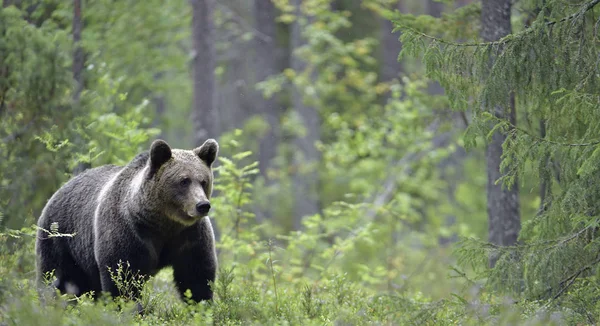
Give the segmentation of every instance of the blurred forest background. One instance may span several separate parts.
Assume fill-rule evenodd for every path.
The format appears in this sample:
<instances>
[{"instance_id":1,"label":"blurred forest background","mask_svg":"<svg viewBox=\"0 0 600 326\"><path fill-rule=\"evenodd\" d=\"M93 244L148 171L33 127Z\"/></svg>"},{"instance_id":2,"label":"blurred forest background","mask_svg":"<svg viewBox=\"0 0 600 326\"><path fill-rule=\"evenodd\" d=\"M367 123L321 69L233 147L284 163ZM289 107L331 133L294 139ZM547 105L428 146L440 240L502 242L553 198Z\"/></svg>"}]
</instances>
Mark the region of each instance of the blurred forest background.
<instances>
[{"instance_id":1,"label":"blurred forest background","mask_svg":"<svg viewBox=\"0 0 600 326\"><path fill-rule=\"evenodd\" d=\"M532 324L597 324L600 317L600 240L600 177L599 52L600 0L191 0L187 1L79 0L3 0L0 12L0 280L0 324L210 323L223 324ZM149 308L147 315L134 317L107 303L91 304L89 298L56 298L57 302L40 305L34 286L34 225L46 201L67 179L88 168L106 164L125 164L159 137L174 147L190 149L213 137L221 144L221 157L216 166L212 219L217 233L220 266L214 305L186 306L173 299L169 270L154 277L144 297ZM80 305L63 308L59 300L78 300Z\"/></svg>"}]
</instances>

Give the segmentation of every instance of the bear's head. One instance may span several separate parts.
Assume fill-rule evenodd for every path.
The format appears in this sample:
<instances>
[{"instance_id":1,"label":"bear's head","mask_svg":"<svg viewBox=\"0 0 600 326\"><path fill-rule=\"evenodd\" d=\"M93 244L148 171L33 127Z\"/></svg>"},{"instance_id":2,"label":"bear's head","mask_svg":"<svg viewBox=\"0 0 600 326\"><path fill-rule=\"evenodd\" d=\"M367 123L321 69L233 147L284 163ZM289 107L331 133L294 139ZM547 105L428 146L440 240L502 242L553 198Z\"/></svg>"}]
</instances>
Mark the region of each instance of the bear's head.
<instances>
[{"instance_id":1,"label":"bear's head","mask_svg":"<svg viewBox=\"0 0 600 326\"><path fill-rule=\"evenodd\" d=\"M185 225L191 225L201 218L207 215L211 207L209 201L211 196L213 179L212 165L218 154L219 144L213 139L208 139L200 147L190 150L172 149L164 140L155 140L152 144L150 150L150 156L147 164L146 175L150 184L151 200L158 201L150 204L158 209L170 219Z\"/></svg>"}]
</instances>

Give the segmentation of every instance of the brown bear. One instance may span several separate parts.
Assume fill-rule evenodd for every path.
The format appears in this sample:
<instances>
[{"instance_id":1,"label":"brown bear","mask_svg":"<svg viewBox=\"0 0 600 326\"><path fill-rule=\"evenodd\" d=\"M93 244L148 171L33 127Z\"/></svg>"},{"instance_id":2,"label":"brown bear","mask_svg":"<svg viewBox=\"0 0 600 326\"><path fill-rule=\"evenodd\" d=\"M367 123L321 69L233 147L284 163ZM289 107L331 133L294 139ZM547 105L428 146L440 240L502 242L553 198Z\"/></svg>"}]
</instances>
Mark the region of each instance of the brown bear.
<instances>
[{"instance_id":1,"label":"brown bear","mask_svg":"<svg viewBox=\"0 0 600 326\"><path fill-rule=\"evenodd\" d=\"M212 165L218 155L218 143L211 138L201 146L193 150L172 149L164 140L154 140L149 151L140 154L124 166L107 165L88 170L70 180L51 197L43 210L38 222L39 228L36 241L37 277L40 284L48 272L54 272L55 279L52 284L62 292L78 295L91 291L97 295L102 292L108 292L114 297L120 294L116 284L111 277L110 270L116 271L119 263L129 263L129 271L145 276L155 275L163 267L172 266L177 289L182 296L189 289L193 301L211 300L213 295L209 282L214 281L217 267L213 230L208 216L213 178ZM72 237L52 236L48 231L53 223L57 223L59 233L75 235ZM134 298L139 297L139 291L130 295Z\"/></svg>"}]
</instances>

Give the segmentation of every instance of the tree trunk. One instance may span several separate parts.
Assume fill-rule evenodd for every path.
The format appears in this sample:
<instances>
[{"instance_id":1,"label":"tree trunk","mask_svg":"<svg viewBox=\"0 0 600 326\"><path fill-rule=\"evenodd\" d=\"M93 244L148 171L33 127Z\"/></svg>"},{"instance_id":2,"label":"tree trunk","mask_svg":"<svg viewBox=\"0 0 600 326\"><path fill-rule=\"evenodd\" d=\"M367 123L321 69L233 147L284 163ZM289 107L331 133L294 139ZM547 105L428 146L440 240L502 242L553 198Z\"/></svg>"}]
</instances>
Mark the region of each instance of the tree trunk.
<instances>
[{"instance_id":1,"label":"tree trunk","mask_svg":"<svg viewBox=\"0 0 600 326\"><path fill-rule=\"evenodd\" d=\"M72 69L74 85L74 90L72 95L74 111L79 113L80 109L80 100L81 94L84 88L84 82L83 75L85 63L84 51L81 45L81 37L83 26L82 15L81 0L73 0L73 14L72 31L74 51L73 56ZM91 167L91 164L87 162L79 162L73 171L73 175L78 175ZM74 141L83 147L83 141L80 137Z\"/></svg>"},{"instance_id":2,"label":"tree trunk","mask_svg":"<svg viewBox=\"0 0 600 326\"><path fill-rule=\"evenodd\" d=\"M551 183L551 173L543 173L540 178L540 207L537 214L542 214L550 207L550 203L547 197L550 197ZM540 138L546 138L546 119L540 119ZM543 159L545 163L544 166L546 169L550 167L550 154L545 154Z\"/></svg>"},{"instance_id":3,"label":"tree trunk","mask_svg":"<svg viewBox=\"0 0 600 326\"><path fill-rule=\"evenodd\" d=\"M254 47L252 41L245 41L237 28L250 32L254 32L254 26L247 21L253 18L254 2L246 0L220 0L215 2L215 15L221 15L220 25L215 25L213 39L214 44L227 45L215 49L215 56L224 68L222 72L215 81L217 101L219 107L220 133L236 128L242 128L249 117L254 112L253 91L254 82L252 82L254 57L250 54ZM242 53L248 55L240 55Z\"/></svg>"},{"instance_id":4,"label":"tree trunk","mask_svg":"<svg viewBox=\"0 0 600 326\"><path fill-rule=\"evenodd\" d=\"M460 8L462 7L470 4L473 3L473 0L458 0L454 2L454 7L455 9Z\"/></svg>"},{"instance_id":5,"label":"tree trunk","mask_svg":"<svg viewBox=\"0 0 600 326\"><path fill-rule=\"evenodd\" d=\"M254 0L254 12L256 33L254 37L254 59L255 79L257 83L265 80L270 76L275 75L278 71L278 49L276 39L276 15L277 15L275 7L271 0ZM276 95L266 99L259 90L254 90L254 114L260 115L267 123L267 130L259 141L258 157L260 174L265 181L265 185L270 186L273 182L268 176L267 172L271 165L273 159L275 158L280 140L280 122L281 110ZM265 218L270 218L271 213L268 209L264 211L258 210L255 213L258 221L262 221Z\"/></svg>"},{"instance_id":6,"label":"tree trunk","mask_svg":"<svg viewBox=\"0 0 600 326\"><path fill-rule=\"evenodd\" d=\"M195 146L200 146L207 138L213 138L218 139L221 131L220 116L217 106L217 95L215 87L215 59L214 36L214 26L213 22L214 0L190 0L192 11L192 41L194 52L194 57L192 63L193 95L193 101L191 114L194 131L193 141ZM216 220L212 220L216 242L220 240L220 229Z\"/></svg>"},{"instance_id":7,"label":"tree trunk","mask_svg":"<svg viewBox=\"0 0 600 326\"><path fill-rule=\"evenodd\" d=\"M305 130L304 135L296 137L294 141L294 145L297 150L294 156L296 170L293 177L294 183L294 196L295 202L294 229L300 229L302 217L314 214L319 213L318 191L319 175L316 167L320 159L320 155L315 146L316 141L320 139L320 118L318 113L315 108L305 105L303 99L303 94L294 88L292 94L292 102L298 116ZM296 20L291 27L291 66L294 71L300 72L304 70L306 66L304 61L296 56L293 51L306 43L302 35L302 27L299 20L303 17L300 6L302 0L293 0L296 12Z\"/></svg>"},{"instance_id":8,"label":"tree trunk","mask_svg":"<svg viewBox=\"0 0 600 326\"><path fill-rule=\"evenodd\" d=\"M398 56L403 47L399 40L400 32L392 33L394 27L392 22L388 19L382 18L380 23L382 54L382 59L380 75L382 81L389 81L401 75L403 71L402 63L398 61ZM399 0L396 7L401 13L406 13L406 9L404 7L404 0Z\"/></svg>"},{"instance_id":9,"label":"tree trunk","mask_svg":"<svg viewBox=\"0 0 600 326\"><path fill-rule=\"evenodd\" d=\"M165 97L162 91L158 92L155 91L155 93L151 94L152 100L154 104L155 110L155 115L152 124L152 126L156 128L160 128L163 120L164 115L166 111L167 102ZM156 83L160 83L164 78L164 72L159 72L154 74L153 78ZM164 137L164 132L161 127L160 134L156 137L163 139Z\"/></svg>"},{"instance_id":10,"label":"tree trunk","mask_svg":"<svg viewBox=\"0 0 600 326\"><path fill-rule=\"evenodd\" d=\"M433 0L427 0L427 14L433 17L440 18L444 8L444 4L440 2L437 2ZM439 95L444 94L444 90L441 86L438 81L431 80L428 85L428 93L432 95Z\"/></svg>"},{"instance_id":11,"label":"tree trunk","mask_svg":"<svg viewBox=\"0 0 600 326\"><path fill-rule=\"evenodd\" d=\"M520 219L520 211L518 183L516 179L512 189L506 189L500 184L494 184L501 176L500 169L501 157L503 153L502 145L507 138L506 134L495 132L486 149L487 171L488 176L487 195L487 205L489 225L489 241L494 244L502 246L515 245L521 228ZM495 41L511 33L510 19L511 15L511 0L484 0L482 4L481 18L482 26L481 36L485 42ZM494 113L498 118L509 120L512 124L516 124L516 116L514 100L514 96L507 94L511 98L506 101L510 105L509 109L498 105L494 109ZM499 256L495 254L490 257L490 267L494 267Z\"/></svg>"},{"instance_id":12,"label":"tree trunk","mask_svg":"<svg viewBox=\"0 0 600 326\"><path fill-rule=\"evenodd\" d=\"M435 1L433 0L427 0L427 14L434 17L438 18L441 17L441 13L443 12L444 7L444 3Z\"/></svg>"},{"instance_id":13,"label":"tree trunk","mask_svg":"<svg viewBox=\"0 0 600 326\"><path fill-rule=\"evenodd\" d=\"M455 194L456 192L456 186L462 176L460 170L466 156L465 150L458 146L448 157L440 162L437 167L440 171L441 178L447 183L446 191L447 199L451 205L457 205ZM438 113L442 121L452 121L453 128L451 131L443 132L436 131L436 135L432 141L438 147L448 147L452 143L457 132L462 129L460 112L452 112L449 108ZM433 0L426 1L426 13L433 17L440 18L444 9L444 4ZM432 95L444 95L444 90L437 80L430 80L428 84L428 93ZM443 236L439 238L440 245L446 245L457 240L456 234L453 234L448 237ZM445 222L447 226L451 226L456 223L456 216L452 214L445 215ZM448 174L452 170L456 172L453 174Z\"/></svg>"},{"instance_id":14,"label":"tree trunk","mask_svg":"<svg viewBox=\"0 0 600 326\"><path fill-rule=\"evenodd\" d=\"M195 146L201 145L207 138L218 138L220 135L220 122L215 89L215 84L214 31L213 18L214 0L189 0L192 7L192 41L194 50L193 67L193 97L192 118L194 129L194 140Z\"/></svg>"},{"instance_id":15,"label":"tree trunk","mask_svg":"<svg viewBox=\"0 0 600 326\"><path fill-rule=\"evenodd\" d=\"M274 5L270 0L255 0L254 5L255 22L257 33L255 37L255 52L256 60L255 64L256 72L256 80L260 82L277 73L277 69L276 22L276 13ZM265 119L268 125L268 129L264 136L260 139L259 150L259 168L262 175L265 179L268 179L266 172L272 160L276 155L279 139L280 109L275 97L265 99L260 92L256 92L255 97L255 107L258 113Z\"/></svg>"},{"instance_id":16,"label":"tree trunk","mask_svg":"<svg viewBox=\"0 0 600 326\"><path fill-rule=\"evenodd\" d=\"M77 106L83 89L83 81L84 59L83 49L81 46L81 35L83 26L81 10L81 0L74 0L73 3L74 7L72 29L74 49L72 71L75 84L75 89L73 93L73 99Z\"/></svg>"}]
</instances>

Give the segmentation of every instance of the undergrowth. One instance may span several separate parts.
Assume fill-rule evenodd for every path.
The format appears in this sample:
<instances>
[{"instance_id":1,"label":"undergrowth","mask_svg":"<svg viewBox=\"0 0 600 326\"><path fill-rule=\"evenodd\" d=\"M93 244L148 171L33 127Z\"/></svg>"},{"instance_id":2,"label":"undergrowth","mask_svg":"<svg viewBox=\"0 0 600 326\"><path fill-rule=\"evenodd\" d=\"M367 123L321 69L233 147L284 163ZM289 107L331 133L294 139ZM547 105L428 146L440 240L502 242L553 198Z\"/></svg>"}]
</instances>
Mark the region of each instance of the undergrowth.
<instances>
[{"instance_id":1,"label":"undergrowth","mask_svg":"<svg viewBox=\"0 0 600 326\"><path fill-rule=\"evenodd\" d=\"M220 267L213 286L214 301L191 304L180 298L174 287L172 269L166 268L144 283L142 277L131 277L127 263L123 262L112 274L120 289L120 297L114 298L102 295L95 301L90 294L77 297L62 294L48 295L41 300L35 285L34 226L18 230L6 230L0 233L0 325L162 325L166 324L189 325L356 325L373 324L396 325L482 325L513 324L546 325L585 321L584 317L567 310L546 309L545 302L516 302L487 293L478 283L470 281L459 269L448 268L455 263L451 249L419 241L428 235L415 232L391 243L380 235L387 226L362 220L364 205L340 202L325 210L323 214L305 218L302 230L285 235L274 234L265 224L255 222L248 206L252 189L250 182L256 164L241 164L247 155L241 154L229 159L222 159L217 178L219 195L213 199L216 208L212 218L218 221L222 231L218 244ZM141 314L136 302L129 300L135 291L141 291ZM125 283L125 279L134 279L133 283Z\"/></svg>"}]
</instances>

